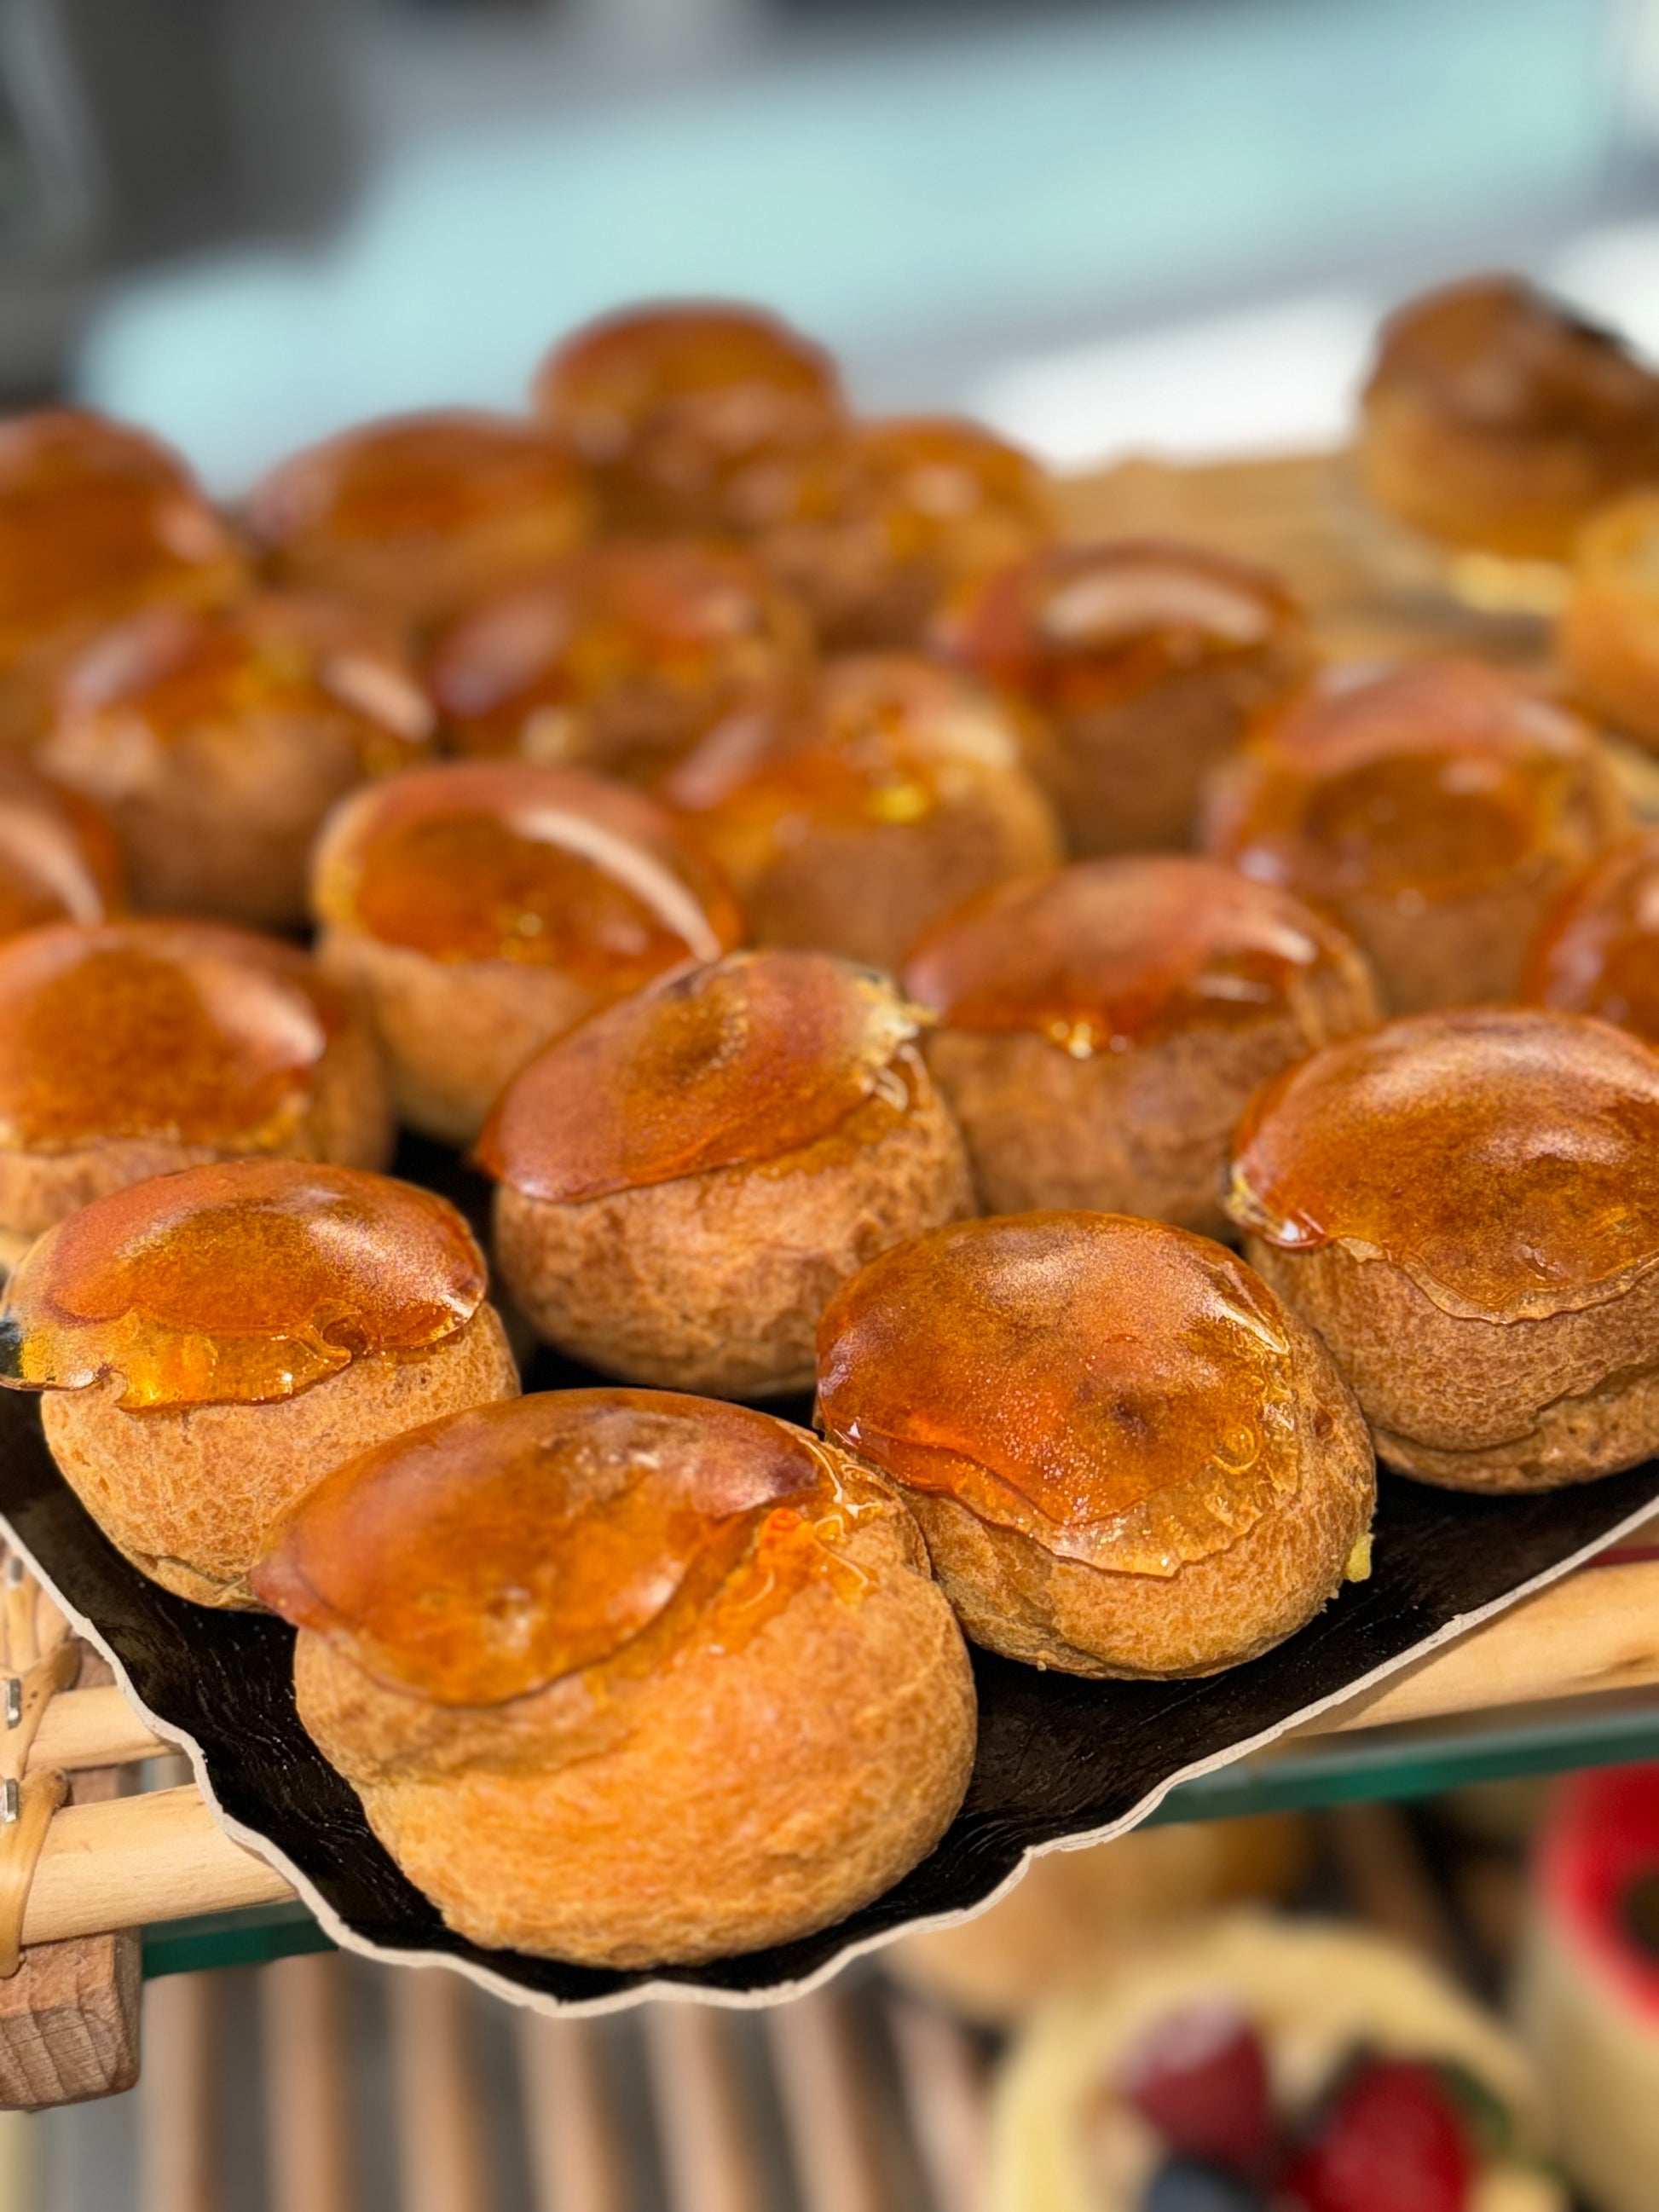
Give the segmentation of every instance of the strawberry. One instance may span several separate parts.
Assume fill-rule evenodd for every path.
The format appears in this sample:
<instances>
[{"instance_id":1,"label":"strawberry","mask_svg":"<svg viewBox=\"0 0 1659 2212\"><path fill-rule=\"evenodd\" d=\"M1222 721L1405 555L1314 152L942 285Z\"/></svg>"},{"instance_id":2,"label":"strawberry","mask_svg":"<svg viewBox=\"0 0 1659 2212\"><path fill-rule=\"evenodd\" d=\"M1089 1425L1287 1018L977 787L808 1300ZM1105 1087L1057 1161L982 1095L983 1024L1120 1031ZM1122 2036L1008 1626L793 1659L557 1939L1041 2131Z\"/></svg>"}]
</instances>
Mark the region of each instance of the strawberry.
<instances>
[{"instance_id":1,"label":"strawberry","mask_svg":"<svg viewBox=\"0 0 1659 2212\"><path fill-rule=\"evenodd\" d=\"M1225 2002L1208 2002L1194 2006L1160 2022L1130 2054L1119 2078L1120 2093L1157 2129L1170 2149L1184 2157L1250 2176L1262 2172L1272 2152L1273 2124L1266 2061L1260 2039L1246 2016Z\"/></svg>"},{"instance_id":2,"label":"strawberry","mask_svg":"<svg viewBox=\"0 0 1659 2212\"><path fill-rule=\"evenodd\" d=\"M1457 2106L1431 2063L1372 2059L1351 2075L1323 2117L1318 2131L1294 2160L1281 2184L1284 2199L1300 2212L1465 2212L1474 2188L1474 2159Z\"/></svg>"}]
</instances>

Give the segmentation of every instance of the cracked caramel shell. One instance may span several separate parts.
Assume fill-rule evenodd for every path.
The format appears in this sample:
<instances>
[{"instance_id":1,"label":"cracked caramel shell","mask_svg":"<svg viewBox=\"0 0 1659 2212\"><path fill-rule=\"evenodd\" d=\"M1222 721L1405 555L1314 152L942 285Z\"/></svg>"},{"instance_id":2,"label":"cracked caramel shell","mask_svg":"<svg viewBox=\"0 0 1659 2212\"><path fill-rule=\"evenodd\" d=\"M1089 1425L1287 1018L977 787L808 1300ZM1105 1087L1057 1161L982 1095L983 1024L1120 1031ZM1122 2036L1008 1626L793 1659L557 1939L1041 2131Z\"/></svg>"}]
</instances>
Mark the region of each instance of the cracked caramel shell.
<instances>
[{"instance_id":1,"label":"cracked caramel shell","mask_svg":"<svg viewBox=\"0 0 1659 2212\"><path fill-rule=\"evenodd\" d=\"M585 471L568 447L543 426L507 414L455 408L389 417L357 426L289 458L267 474L248 495L247 520L273 574L283 582L337 594L393 620L418 625L439 621L561 559L589 533L591 496Z\"/></svg>"},{"instance_id":2,"label":"cracked caramel shell","mask_svg":"<svg viewBox=\"0 0 1659 2212\"><path fill-rule=\"evenodd\" d=\"M506 761L434 765L365 789L338 809L318 843L313 880L313 907L322 928L318 957L325 969L363 993L373 1007L405 1118L434 1135L470 1142L507 1079L542 1045L599 1007L686 961L714 959L739 940L743 925L716 872L659 807L624 788L580 773Z\"/></svg>"},{"instance_id":3,"label":"cracked caramel shell","mask_svg":"<svg viewBox=\"0 0 1659 2212\"><path fill-rule=\"evenodd\" d=\"M0 940L52 922L97 923L118 912L125 902L125 879L121 852L113 827L101 810L78 793L56 785L16 757L0 756Z\"/></svg>"},{"instance_id":4,"label":"cracked caramel shell","mask_svg":"<svg viewBox=\"0 0 1659 2212\"><path fill-rule=\"evenodd\" d=\"M1208 772L1237 745L1249 719L1280 697L1304 676L1312 659L1304 619L1296 602L1272 574L1210 550L1171 541L1147 539L1047 546L993 577L946 612L939 632L944 651L981 678L1033 708L1052 730L1054 744L1038 763L1076 854L1093 854L1189 845L1202 783Z\"/></svg>"},{"instance_id":5,"label":"cracked caramel shell","mask_svg":"<svg viewBox=\"0 0 1659 2212\"><path fill-rule=\"evenodd\" d=\"M601 489L607 521L615 529L722 535L730 528L732 479L744 467L814 441L843 418L844 402L837 372L826 352L766 312L734 304L671 303L629 308L589 325L555 347L537 374L532 394L537 411L585 459Z\"/></svg>"},{"instance_id":6,"label":"cracked caramel shell","mask_svg":"<svg viewBox=\"0 0 1659 2212\"><path fill-rule=\"evenodd\" d=\"M328 810L360 781L418 762L429 748L432 712L403 653L379 628L339 604L266 592L215 614L153 608L106 632L70 665L60 687L54 723L37 756L49 773L102 804L120 831L137 905L274 927L291 926L304 919L310 846Z\"/></svg>"},{"instance_id":7,"label":"cracked caramel shell","mask_svg":"<svg viewBox=\"0 0 1659 2212\"><path fill-rule=\"evenodd\" d=\"M902 970L906 992L939 1018L925 1044L930 1067L961 1121L987 1207L996 1213L1066 1206L1144 1215L1215 1235L1225 1231L1221 1202L1231 1131L1256 1085L1311 1049L1379 1020L1375 989L1363 958L1342 933L1290 895L1207 862L1170 854L1092 860L1002 887L970 903L927 936Z\"/></svg>"},{"instance_id":8,"label":"cracked caramel shell","mask_svg":"<svg viewBox=\"0 0 1659 2212\"><path fill-rule=\"evenodd\" d=\"M546 1048L508 1086L479 1145L480 1163L497 1179L496 1249L502 1277L540 1334L567 1352L634 1379L734 1395L787 1391L810 1382L817 1316L831 1292L887 1245L972 1209L971 1182L960 1136L916 1049L917 1016L880 976L821 954L745 953L672 977L601 1013Z\"/></svg>"},{"instance_id":9,"label":"cracked caramel shell","mask_svg":"<svg viewBox=\"0 0 1659 2212\"><path fill-rule=\"evenodd\" d=\"M908 1516L884 1486L831 1445L763 1413L674 1394L591 1389L532 1396L430 1425L343 1465L307 1494L254 1579L258 1594L299 1627L295 1690L305 1725L358 1790L377 1835L453 1925L486 1944L616 1965L714 1957L820 1927L885 1887L931 1847L961 1800L972 1755L975 1707L965 1652Z\"/></svg>"},{"instance_id":10,"label":"cracked caramel shell","mask_svg":"<svg viewBox=\"0 0 1659 2212\"><path fill-rule=\"evenodd\" d=\"M755 465L733 489L735 518L763 559L808 607L821 643L834 652L920 647L952 593L1020 558L1053 532L1054 514L1048 479L1036 460L979 424L948 416L856 422L816 446Z\"/></svg>"},{"instance_id":11,"label":"cracked caramel shell","mask_svg":"<svg viewBox=\"0 0 1659 2212\"><path fill-rule=\"evenodd\" d=\"M692 540L647 540L598 544L574 556L553 574L478 607L444 633L428 670L437 708L458 749L471 755L517 755L547 764L586 766L650 786L719 720L806 666L811 647L804 617L792 599L743 550Z\"/></svg>"},{"instance_id":12,"label":"cracked caramel shell","mask_svg":"<svg viewBox=\"0 0 1659 2212\"><path fill-rule=\"evenodd\" d=\"M204 498L182 459L149 435L87 410L63 408L21 415L0 424L0 741L28 743L40 735L49 715L52 684L66 659L100 629L143 605L161 603L192 607L223 604L242 586L246 565L232 533Z\"/></svg>"},{"instance_id":13,"label":"cracked caramel shell","mask_svg":"<svg viewBox=\"0 0 1659 2212\"><path fill-rule=\"evenodd\" d=\"M1420 1015L1325 1048L1262 1089L1243 1121L1235 1142L1229 1210L1266 1278L1326 1338L1372 1424L1382 1456L1407 1471L1454 1487L1541 1488L1590 1477L1646 1456L1659 1442L1659 1058L1638 1039L1583 1015L1531 1008L1478 1007Z\"/></svg>"},{"instance_id":14,"label":"cracked caramel shell","mask_svg":"<svg viewBox=\"0 0 1659 2212\"><path fill-rule=\"evenodd\" d=\"M1443 288L1405 304L1384 324L1375 365L1363 397L1360 457L1369 489L1380 504L1436 538L1512 557L1564 559L1577 529L1594 507L1659 473L1659 380L1619 337L1512 276L1485 276Z\"/></svg>"},{"instance_id":15,"label":"cracked caramel shell","mask_svg":"<svg viewBox=\"0 0 1659 2212\"><path fill-rule=\"evenodd\" d=\"M1087 1674L1171 1674L1207 1673L1264 1650L1311 1618L1361 1563L1375 1492L1371 1456L1357 1411L1320 1345L1250 1268L1224 1248L1166 1224L1103 1213L1040 1212L945 1228L894 1249L867 1268L825 1310L818 1336L818 1417L827 1433L898 1484L921 1521L938 1571L970 1636L1009 1656Z\"/></svg>"},{"instance_id":16,"label":"cracked caramel shell","mask_svg":"<svg viewBox=\"0 0 1659 2212\"><path fill-rule=\"evenodd\" d=\"M1336 672L1264 721L1212 789L1206 826L1206 849L1251 877L1282 886L1332 911L1370 957L1388 1004L1397 1012L1516 995L1527 944L1568 876L1606 848L1625 826L1625 804L1596 736L1581 719L1525 679L1475 660L1444 658L1372 672Z\"/></svg>"},{"instance_id":17,"label":"cracked caramel shell","mask_svg":"<svg viewBox=\"0 0 1659 2212\"><path fill-rule=\"evenodd\" d=\"M1659 831L1649 830L1615 847L1570 884L1531 945L1521 996L1532 1004L1594 1015L1634 1033L1650 1045L1659 1044Z\"/></svg>"},{"instance_id":18,"label":"cracked caramel shell","mask_svg":"<svg viewBox=\"0 0 1659 2212\"><path fill-rule=\"evenodd\" d=\"M956 673L912 654L857 655L830 663L810 684L720 726L666 777L661 791L732 884L757 941L773 945L818 948L893 970L927 928L979 890L1060 860L1060 833L1035 775L1032 755L1042 741L1024 714Z\"/></svg>"}]
</instances>

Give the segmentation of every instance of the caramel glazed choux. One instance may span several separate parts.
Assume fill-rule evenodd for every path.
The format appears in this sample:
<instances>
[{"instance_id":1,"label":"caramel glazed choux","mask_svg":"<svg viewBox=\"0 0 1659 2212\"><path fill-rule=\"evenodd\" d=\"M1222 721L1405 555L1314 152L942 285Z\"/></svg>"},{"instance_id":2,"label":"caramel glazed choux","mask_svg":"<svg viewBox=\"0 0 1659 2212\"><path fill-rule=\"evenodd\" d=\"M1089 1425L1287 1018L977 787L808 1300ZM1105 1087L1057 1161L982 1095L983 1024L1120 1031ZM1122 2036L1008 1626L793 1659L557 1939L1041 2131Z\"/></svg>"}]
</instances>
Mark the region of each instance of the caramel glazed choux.
<instances>
[{"instance_id":1,"label":"caramel glazed choux","mask_svg":"<svg viewBox=\"0 0 1659 2212\"><path fill-rule=\"evenodd\" d=\"M517 1395L519 1380L500 1321L485 1298L485 1262L459 1214L436 1194L371 1173L286 1159L213 1164L153 1178L98 1199L37 1242L12 1276L0 1321L0 1385L43 1394L42 1425L58 1468L112 1542L144 1573L172 1592L215 1607L252 1605L247 1577L291 1504L327 1469L368 1446L459 1408Z\"/></svg>"},{"instance_id":2,"label":"caramel glazed choux","mask_svg":"<svg viewBox=\"0 0 1659 2212\"><path fill-rule=\"evenodd\" d=\"M975 1696L965 1650L910 1516L880 1479L832 1446L763 1413L672 1394L570 1389L462 1413L368 1452L325 1478L303 1500L253 1581L260 1597L298 1626L295 1693L307 1732L357 1790L375 1835L453 1929L477 1943L615 1969L696 1962L786 1942L838 1921L889 1887L933 1848L962 1802L974 1755Z\"/></svg>"},{"instance_id":3,"label":"caramel glazed choux","mask_svg":"<svg viewBox=\"0 0 1659 2212\"><path fill-rule=\"evenodd\" d=\"M961 1136L916 1048L921 1018L880 975L821 953L745 952L667 978L592 1019L540 1054L508 1087L477 1148L479 1162L497 1181L495 1248L502 1279L536 1329L562 1351L632 1380L738 1397L811 1388L817 1318L830 1295L889 1245L974 1210L971 1176Z\"/></svg>"}]
</instances>

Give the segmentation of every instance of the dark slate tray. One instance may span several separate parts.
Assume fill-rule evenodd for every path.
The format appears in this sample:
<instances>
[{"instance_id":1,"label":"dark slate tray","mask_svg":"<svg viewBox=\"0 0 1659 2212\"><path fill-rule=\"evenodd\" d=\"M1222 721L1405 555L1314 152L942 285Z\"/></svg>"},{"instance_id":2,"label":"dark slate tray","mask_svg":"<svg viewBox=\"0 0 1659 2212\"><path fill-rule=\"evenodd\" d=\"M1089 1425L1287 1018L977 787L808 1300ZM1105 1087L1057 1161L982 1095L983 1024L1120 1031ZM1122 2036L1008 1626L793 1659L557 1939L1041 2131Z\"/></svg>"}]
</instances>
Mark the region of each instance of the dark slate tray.
<instances>
[{"instance_id":1,"label":"dark slate tray","mask_svg":"<svg viewBox=\"0 0 1659 2212\"><path fill-rule=\"evenodd\" d=\"M343 1946L406 1963L453 1963L507 1997L549 2007L608 2008L668 1988L737 2004L784 1997L903 1929L962 1917L991 1900L1034 1850L1120 1833L1146 1817L1177 1782L1228 1763L1433 1649L1613 1542L1659 1504L1659 1461L1580 1488L1538 1498L1485 1498L1442 1492L1385 1475L1376 1521L1373 1574L1279 1650L1207 1682L1094 1683L974 1652L981 1719L978 1753L966 1802L937 1850L891 1891L831 1929L798 1942L696 1968L611 1972L481 1949L450 1932L372 1837L351 1788L325 1763L298 1723L291 1687L292 1631L270 1617L202 1610L149 1583L110 1546L52 1464L32 1397L0 1390L0 1521L64 1609L101 1650L157 1732L188 1750L207 1799L228 1832L282 1869ZM482 1191L434 1148L407 1146L398 1167L444 1188L477 1218ZM568 1387L600 1378L544 1354L526 1372L526 1389ZM805 1418L805 1403L774 1409Z\"/></svg>"}]
</instances>

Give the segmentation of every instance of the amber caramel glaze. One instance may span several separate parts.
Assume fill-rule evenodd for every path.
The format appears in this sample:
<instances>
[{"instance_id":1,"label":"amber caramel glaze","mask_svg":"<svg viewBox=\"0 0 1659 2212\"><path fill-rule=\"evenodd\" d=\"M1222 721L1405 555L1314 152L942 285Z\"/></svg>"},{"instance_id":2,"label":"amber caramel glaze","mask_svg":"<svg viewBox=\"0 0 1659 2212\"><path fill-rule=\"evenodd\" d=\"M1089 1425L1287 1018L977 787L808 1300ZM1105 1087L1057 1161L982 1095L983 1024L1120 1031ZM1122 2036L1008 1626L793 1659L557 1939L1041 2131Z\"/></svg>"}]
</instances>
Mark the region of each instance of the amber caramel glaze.
<instances>
[{"instance_id":1,"label":"amber caramel glaze","mask_svg":"<svg viewBox=\"0 0 1659 2212\"><path fill-rule=\"evenodd\" d=\"M1419 1015L1325 1048L1263 1086L1249 1105L1236 1137L1228 1211L1237 1224L1284 1250L1299 1253L1336 1242L1361 1258L1382 1257L1401 1267L1434 1303L1450 1314L1503 1320L1584 1309L1610 1300L1659 1261L1659 1054L1610 1025L1572 1012L1475 1006Z\"/></svg>"},{"instance_id":2,"label":"amber caramel glaze","mask_svg":"<svg viewBox=\"0 0 1659 2212\"><path fill-rule=\"evenodd\" d=\"M202 496L181 459L149 435L86 411L57 408L0 422L0 666L7 666L58 633L95 627L153 599L212 605L228 599L241 581L244 564L229 531Z\"/></svg>"},{"instance_id":3,"label":"amber caramel glaze","mask_svg":"<svg viewBox=\"0 0 1659 2212\"><path fill-rule=\"evenodd\" d=\"M448 963L495 960L554 967L605 995L619 996L685 959L714 959L739 942L743 926L720 880L659 807L634 793L580 773L514 761L455 763L422 769L367 788L337 811L319 846L314 901L320 919Z\"/></svg>"},{"instance_id":4,"label":"amber caramel glaze","mask_svg":"<svg viewBox=\"0 0 1659 2212\"><path fill-rule=\"evenodd\" d=\"M1598 742L1589 725L1522 678L1485 663L1448 657L1369 673L1327 675L1263 721L1214 791L1204 840L1208 850L1252 876L1324 901L1368 892L1420 906L1469 897L1534 864L1579 857L1585 826L1573 818L1588 805Z\"/></svg>"},{"instance_id":5,"label":"amber caramel glaze","mask_svg":"<svg viewBox=\"0 0 1659 2212\"><path fill-rule=\"evenodd\" d=\"M1029 732L1021 712L960 675L916 656L890 653L832 659L810 683L718 726L664 780L661 796L695 819L697 834L740 890L799 841L804 822L847 830L921 823L974 793L983 773L1004 775L1023 767Z\"/></svg>"},{"instance_id":6,"label":"amber caramel glaze","mask_svg":"<svg viewBox=\"0 0 1659 2212\"><path fill-rule=\"evenodd\" d=\"M152 1136L256 1151L278 1147L307 1104L314 1071L346 1009L298 948L227 926L157 919L40 927L0 945L0 1146L48 1152L102 1139Z\"/></svg>"},{"instance_id":7,"label":"amber caramel glaze","mask_svg":"<svg viewBox=\"0 0 1659 2212\"><path fill-rule=\"evenodd\" d=\"M288 1160L216 1162L145 1181L97 1200L35 1242L10 1278L0 1323L0 1382L30 1389L83 1389L112 1375L125 1385L120 1404L136 1409L266 1402L292 1396L364 1355L416 1353L456 1334L477 1311L485 1294L485 1263L460 1214L432 1191L363 1171Z\"/></svg>"},{"instance_id":8,"label":"amber caramel glaze","mask_svg":"<svg viewBox=\"0 0 1659 2212\"><path fill-rule=\"evenodd\" d=\"M1165 1224L1097 1213L1038 1212L953 1224L898 1247L869 1265L826 1309L818 1332L818 1416L830 1436L904 1486L952 1498L992 1525L1018 1529L1055 1556L1119 1571L1164 1577L1228 1547L1298 1483L1292 1349L1273 1295L1241 1260L1221 1246Z\"/></svg>"},{"instance_id":9,"label":"amber caramel glaze","mask_svg":"<svg viewBox=\"0 0 1659 2212\"><path fill-rule=\"evenodd\" d=\"M0 755L0 939L60 920L94 924L118 911L124 901L124 875L119 847L112 826L98 807L78 793L55 786L16 757Z\"/></svg>"},{"instance_id":10,"label":"amber caramel glaze","mask_svg":"<svg viewBox=\"0 0 1659 2212\"><path fill-rule=\"evenodd\" d=\"M151 608L101 635L70 667L59 690L58 723L50 750L66 757L175 744L195 728L256 716L308 720L345 736L366 775L385 775L420 759L428 747L432 710L400 648L380 628L336 601L275 592L251 596L216 613Z\"/></svg>"},{"instance_id":11,"label":"amber caramel glaze","mask_svg":"<svg viewBox=\"0 0 1659 2212\"><path fill-rule=\"evenodd\" d=\"M792 1154L826 1136L877 1095L904 1111L912 1096L905 1072L895 1064L918 1032L916 1017L878 976L826 955L793 951L733 954L714 964L669 977L598 1015L548 1047L510 1084L478 1143L477 1159L493 1176L533 1198L566 1203Z\"/></svg>"},{"instance_id":12,"label":"amber caramel glaze","mask_svg":"<svg viewBox=\"0 0 1659 2212\"><path fill-rule=\"evenodd\" d=\"M1205 548L1152 538L1047 546L993 577L946 613L941 624L943 649L984 678L1060 720L1137 699L1175 675L1267 653L1304 636L1304 621L1295 601L1272 574Z\"/></svg>"},{"instance_id":13,"label":"amber caramel glaze","mask_svg":"<svg viewBox=\"0 0 1659 2212\"><path fill-rule=\"evenodd\" d=\"M1595 1015L1632 1031L1651 1044L1659 1044L1659 830L1651 830L1620 845L1573 882L1547 920L1532 947L1521 995L1529 1003Z\"/></svg>"},{"instance_id":14,"label":"amber caramel glaze","mask_svg":"<svg viewBox=\"0 0 1659 2212\"><path fill-rule=\"evenodd\" d=\"M930 933L905 966L907 993L951 1028L980 1032L1030 1030L1079 1060L1131 1048L1195 1027L1237 1027L1280 1013L1316 971L1346 966L1352 956L1346 940L1295 897L1213 864L1175 854L1087 860L990 890Z\"/></svg>"},{"instance_id":15,"label":"amber caramel glaze","mask_svg":"<svg viewBox=\"0 0 1659 2212\"><path fill-rule=\"evenodd\" d=\"M469 754L522 756L550 763L586 761L644 778L666 766L727 712L806 665L811 647L799 611L753 559L735 548L669 539L606 543L578 552L551 574L483 605L451 627L435 647L428 674L441 716L459 749Z\"/></svg>"},{"instance_id":16,"label":"amber caramel glaze","mask_svg":"<svg viewBox=\"0 0 1659 2212\"><path fill-rule=\"evenodd\" d=\"M762 454L810 442L841 419L844 407L839 380L829 356L775 317L752 308L714 303L672 303L628 309L590 325L556 347L538 370L532 395L539 415L568 439L605 483L616 519L647 526L715 523L730 472Z\"/></svg>"},{"instance_id":17,"label":"amber caramel glaze","mask_svg":"<svg viewBox=\"0 0 1659 2212\"><path fill-rule=\"evenodd\" d=\"M611 1389L541 1394L451 1416L374 1449L323 1478L294 1511L279 1544L250 1578L262 1601L293 1623L339 1642L374 1677L444 1705L496 1705L581 1673L596 1693L653 1672L695 1632L731 1647L746 1640L801 1589L820 1581L842 1597L856 1597L865 1578L836 1551L858 1517L824 1452L808 1432L757 1411L673 1393Z\"/></svg>"}]
</instances>

